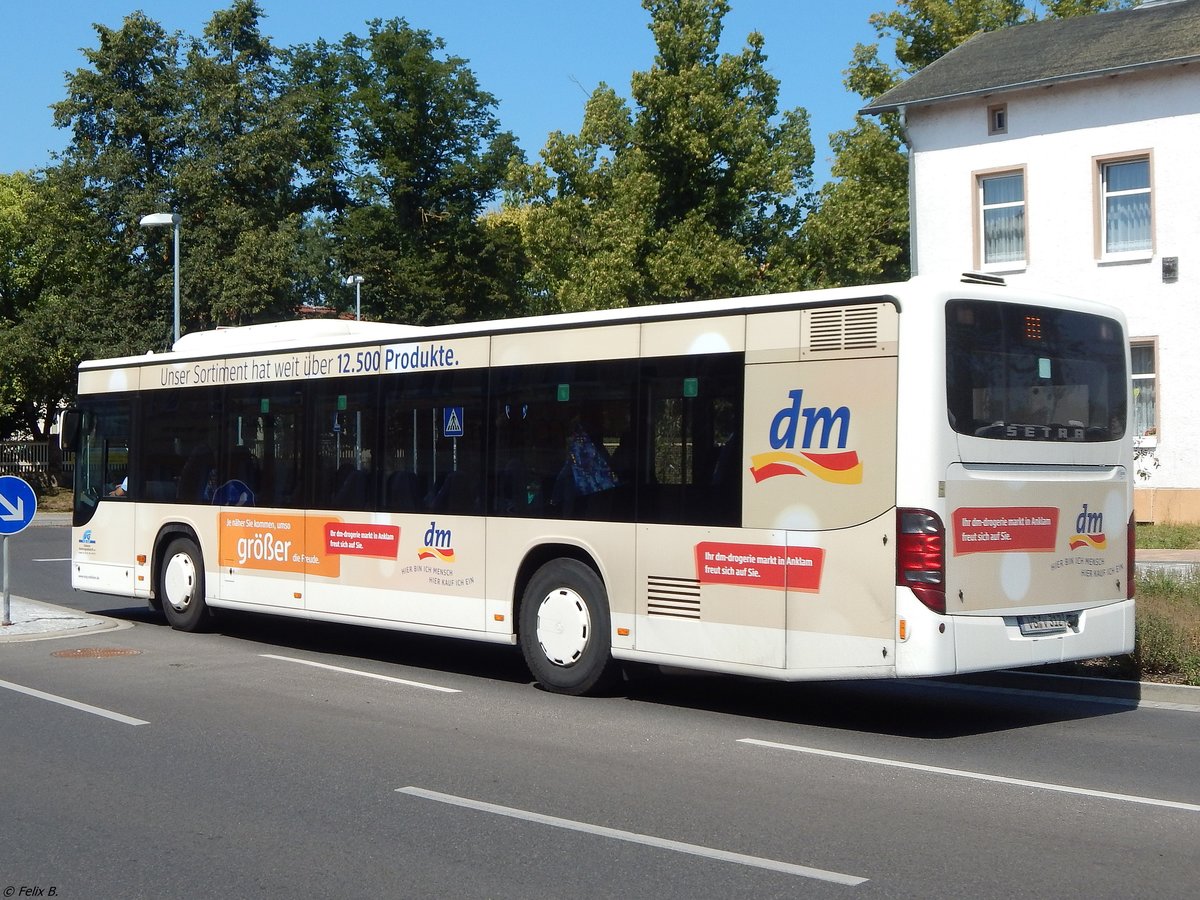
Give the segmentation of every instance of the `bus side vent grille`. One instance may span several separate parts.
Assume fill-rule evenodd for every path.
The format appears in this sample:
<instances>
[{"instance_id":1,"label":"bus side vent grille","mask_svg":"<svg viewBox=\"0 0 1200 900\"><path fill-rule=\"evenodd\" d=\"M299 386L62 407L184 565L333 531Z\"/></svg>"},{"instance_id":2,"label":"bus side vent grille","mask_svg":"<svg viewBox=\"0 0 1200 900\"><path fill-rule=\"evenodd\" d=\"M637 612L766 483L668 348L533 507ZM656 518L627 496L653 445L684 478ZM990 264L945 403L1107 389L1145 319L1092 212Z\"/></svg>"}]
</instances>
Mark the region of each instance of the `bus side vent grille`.
<instances>
[{"instance_id":1,"label":"bus side vent grille","mask_svg":"<svg viewBox=\"0 0 1200 900\"><path fill-rule=\"evenodd\" d=\"M838 307L810 311L806 331L805 350L816 353L851 350L873 350L879 346L879 306Z\"/></svg>"},{"instance_id":2,"label":"bus side vent grille","mask_svg":"<svg viewBox=\"0 0 1200 900\"><path fill-rule=\"evenodd\" d=\"M691 619L701 619L700 596L700 584L698 580L655 576L647 576L647 614L650 616Z\"/></svg>"}]
</instances>

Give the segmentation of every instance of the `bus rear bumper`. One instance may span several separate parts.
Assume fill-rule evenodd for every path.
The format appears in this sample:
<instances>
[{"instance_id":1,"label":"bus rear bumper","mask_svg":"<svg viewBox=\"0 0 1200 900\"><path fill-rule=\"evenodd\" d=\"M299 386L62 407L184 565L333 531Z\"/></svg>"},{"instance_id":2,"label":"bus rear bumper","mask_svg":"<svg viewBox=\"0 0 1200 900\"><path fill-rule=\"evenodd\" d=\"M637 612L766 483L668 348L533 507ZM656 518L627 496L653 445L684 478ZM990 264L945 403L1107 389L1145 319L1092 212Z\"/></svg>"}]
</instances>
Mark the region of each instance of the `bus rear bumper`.
<instances>
[{"instance_id":1,"label":"bus rear bumper","mask_svg":"<svg viewBox=\"0 0 1200 900\"><path fill-rule=\"evenodd\" d=\"M1048 664L1127 653L1134 649L1134 600L1119 601L1081 611L1075 628L1059 634L1022 635L1019 616L938 615L927 609L905 588L897 589L897 612L902 625L896 647L896 673L900 678L944 675Z\"/></svg>"},{"instance_id":2,"label":"bus rear bumper","mask_svg":"<svg viewBox=\"0 0 1200 900\"><path fill-rule=\"evenodd\" d=\"M1015 667L1033 666L1128 653L1134 649L1134 619L1135 601L1131 599L1081 611L1076 628L1058 634L1022 635L1018 616L955 616L953 631L957 659L970 664L957 666L956 671L960 673Z\"/></svg>"}]
</instances>

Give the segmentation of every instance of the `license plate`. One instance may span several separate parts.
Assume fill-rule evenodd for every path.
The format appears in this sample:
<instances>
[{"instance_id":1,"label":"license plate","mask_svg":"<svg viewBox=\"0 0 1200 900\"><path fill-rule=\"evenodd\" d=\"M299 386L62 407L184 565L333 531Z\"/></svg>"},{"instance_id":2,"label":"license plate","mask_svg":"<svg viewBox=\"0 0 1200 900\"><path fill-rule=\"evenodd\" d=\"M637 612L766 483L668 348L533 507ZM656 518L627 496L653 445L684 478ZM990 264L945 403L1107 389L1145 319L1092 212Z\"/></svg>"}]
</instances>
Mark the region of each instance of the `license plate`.
<instances>
[{"instance_id":1,"label":"license plate","mask_svg":"<svg viewBox=\"0 0 1200 900\"><path fill-rule=\"evenodd\" d=\"M1018 617L1018 624L1022 635L1042 635L1062 633L1069 631L1073 626L1073 617L1060 614L1043 614Z\"/></svg>"}]
</instances>

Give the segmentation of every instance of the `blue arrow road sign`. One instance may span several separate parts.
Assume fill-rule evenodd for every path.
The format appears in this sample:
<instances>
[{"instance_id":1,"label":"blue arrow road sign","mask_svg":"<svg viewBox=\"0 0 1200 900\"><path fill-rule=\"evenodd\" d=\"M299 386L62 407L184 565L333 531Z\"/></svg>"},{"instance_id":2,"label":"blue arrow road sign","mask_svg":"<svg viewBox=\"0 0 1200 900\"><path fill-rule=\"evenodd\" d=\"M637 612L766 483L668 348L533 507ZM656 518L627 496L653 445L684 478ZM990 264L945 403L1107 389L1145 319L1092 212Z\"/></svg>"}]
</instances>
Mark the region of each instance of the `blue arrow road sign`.
<instances>
[{"instance_id":1,"label":"blue arrow road sign","mask_svg":"<svg viewBox=\"0 0 1200 900\"><path fill-rule=\"evenodd\" d=\"M12 535L20 532L30 524L36 512L37 499L32 487L22 479L11 475L0 476L0 535Z\"/></svg>"}]
</instances>

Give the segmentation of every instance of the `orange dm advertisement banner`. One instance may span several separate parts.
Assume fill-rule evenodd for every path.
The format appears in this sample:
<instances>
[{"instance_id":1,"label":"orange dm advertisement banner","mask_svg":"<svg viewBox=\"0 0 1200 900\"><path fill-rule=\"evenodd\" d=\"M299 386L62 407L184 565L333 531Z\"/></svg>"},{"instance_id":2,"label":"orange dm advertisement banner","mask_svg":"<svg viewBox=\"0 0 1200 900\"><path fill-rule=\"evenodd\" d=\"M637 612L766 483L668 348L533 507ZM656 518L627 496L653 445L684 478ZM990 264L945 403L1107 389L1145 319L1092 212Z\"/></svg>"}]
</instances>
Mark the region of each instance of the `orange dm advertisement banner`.
<instances>
[{"instance_id":1,"label":"orange dm advertisement banner","mask_svg":"<svg viewBox=\"0 0 1200 900\"><path fill-rule=\"evenodd\" d=\"M340 573L342 556L352 556L393 560L397 558L400 540L400 527L392 525L345 523L335 518L256 513L252 511L223 511L219 514L220 562L221 567L263 570L282 573L305 574L336 578Z\"/></svg>"},{"instance_id":2,"label":"orange dm advertisement banner","mask_svg":"<svg viewBox=\"0 0 1200 900\"><path fill-rule=\"evenodd\" d=\"M700 542L695 548L697 575L701 584L722 584L790 591L819 592L825 550L819 548L715 542Z\"/></svg>"}]
</instances>

